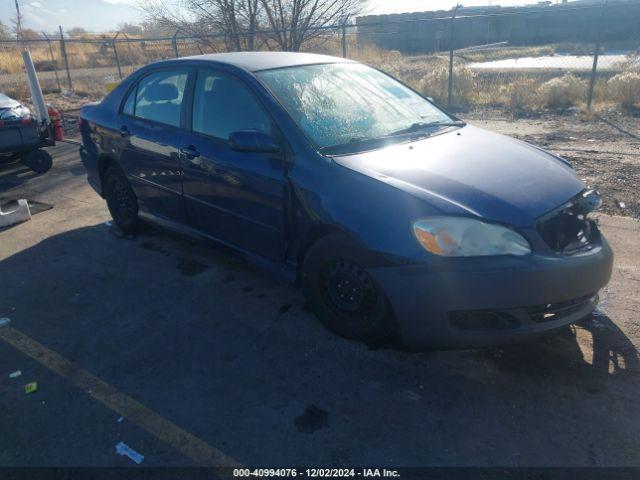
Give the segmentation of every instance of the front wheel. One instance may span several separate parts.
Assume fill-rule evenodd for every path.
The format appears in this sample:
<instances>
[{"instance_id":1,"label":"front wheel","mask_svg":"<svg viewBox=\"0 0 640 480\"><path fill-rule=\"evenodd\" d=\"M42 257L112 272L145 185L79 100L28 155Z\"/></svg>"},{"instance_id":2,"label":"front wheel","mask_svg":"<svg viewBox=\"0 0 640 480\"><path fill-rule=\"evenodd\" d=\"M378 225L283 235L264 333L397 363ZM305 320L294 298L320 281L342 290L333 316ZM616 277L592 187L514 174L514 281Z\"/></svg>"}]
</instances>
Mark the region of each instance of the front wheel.
<instances>
[{"instance_id":1,"label":"front wheel","mask_svg":"<svg viewBox=\"0 0 640 480\"><path fill-rule=\"evenodd\" d=\"M114 165L107 169L104 179L104 193L108 208L116 225L126 234L132 234L137 232L140 226L140 220L138 214L138 203L137 198L125 175L119 167Z\"/></svg>"},{"instance_id":2,"label":"front wheel","mask_svg":"<svg viewBox=\"0 0 640 480\"><path fill-rule=\"evenodd\" d=\"M333 234L325 237L312 246L303 263L302 283L305 294L311 308L323 324L332 331L344 337L364 341L378 341L392 336L394 323L390 304L381 288L364 268L365 263L361 249L345 235Z\"/></svg>"}]
</instances>

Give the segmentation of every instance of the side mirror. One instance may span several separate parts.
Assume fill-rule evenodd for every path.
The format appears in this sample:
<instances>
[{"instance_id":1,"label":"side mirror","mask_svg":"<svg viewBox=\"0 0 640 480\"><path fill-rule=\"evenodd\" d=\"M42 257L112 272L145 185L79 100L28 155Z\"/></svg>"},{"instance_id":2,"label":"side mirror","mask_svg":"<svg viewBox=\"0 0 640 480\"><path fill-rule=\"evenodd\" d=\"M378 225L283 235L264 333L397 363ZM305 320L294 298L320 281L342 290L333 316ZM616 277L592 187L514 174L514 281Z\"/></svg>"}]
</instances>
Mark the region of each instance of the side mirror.
<instances>
[{"instance_id":1,"label":"side mirror","mask_svg":"<svg viewBox=\"0 0 640 480\"><path fill-rule=\"evenodd\" d=\"M269 135L260 131L254 130L244 130L231 133L229 137L229 145L232 150L240 152L265 153L279 153L281 149L280 145Z\"/></svg>"}]
</instances>

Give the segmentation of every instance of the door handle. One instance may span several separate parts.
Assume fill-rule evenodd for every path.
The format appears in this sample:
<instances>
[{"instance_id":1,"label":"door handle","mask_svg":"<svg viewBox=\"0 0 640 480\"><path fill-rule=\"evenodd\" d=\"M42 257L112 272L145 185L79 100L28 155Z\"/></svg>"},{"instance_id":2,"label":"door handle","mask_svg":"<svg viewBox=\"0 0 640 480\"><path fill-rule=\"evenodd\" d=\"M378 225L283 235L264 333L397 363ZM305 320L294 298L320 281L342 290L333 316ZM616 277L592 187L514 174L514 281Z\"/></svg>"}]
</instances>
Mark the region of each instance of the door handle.
<instances>
[{"instance_id":1,"label":"door handle","mask_svg":"<svg viewBox=\"0 0 640 480\"><path fill-rule=\"evenodd\" d=\"M130 133L127 126L122 126L120 129L120 136L124 138L128 137L130 134Z\"/></svg>"},{"instance_id":2,"label":"door handle","mask_svg":"<svg viewBox=\"0 0 640 480\"><path fill-rule=\"evenodd\" d=\"M189 159L193 159L198 157L201 155L199 151L197 151L193 145L189 145L188 147L184 147L179 150L182 155Z\"/></svg>"}]
</instances>

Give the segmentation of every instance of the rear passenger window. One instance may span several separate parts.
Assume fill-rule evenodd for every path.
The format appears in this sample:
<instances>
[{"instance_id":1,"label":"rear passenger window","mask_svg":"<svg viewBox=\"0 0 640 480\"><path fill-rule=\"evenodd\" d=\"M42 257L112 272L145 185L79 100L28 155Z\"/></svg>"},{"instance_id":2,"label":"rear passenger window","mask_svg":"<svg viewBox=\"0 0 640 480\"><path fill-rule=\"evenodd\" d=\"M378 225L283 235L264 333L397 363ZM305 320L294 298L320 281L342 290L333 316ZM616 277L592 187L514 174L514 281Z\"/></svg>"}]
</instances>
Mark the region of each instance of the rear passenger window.
<instances>
[{"instance_id":1,"label":"rear passenger window","mask_svg":"<svg viewBox=\"0 0 640 480\"><path fill-rule=\"evenodd\" d=\"M138 84L135 106L135 116L144 119L178 127L180 125L181 109L184 92L188 76L188 72L162 71L145 76Z\"/></svg>"},{"instance_id":2,"label":"rear passenger window","mask_svg":"<svg viewBox=\"0 0 640 480\"><path fill-rule=\"evenodd\" d=\"M192 129L196 132L227 140L231 133L242 130L259 130L269 134L271 130L271 121L251 92L239 81L231 77L211 72L199 72L194 92Z\"/></svg>"}]
</instances>

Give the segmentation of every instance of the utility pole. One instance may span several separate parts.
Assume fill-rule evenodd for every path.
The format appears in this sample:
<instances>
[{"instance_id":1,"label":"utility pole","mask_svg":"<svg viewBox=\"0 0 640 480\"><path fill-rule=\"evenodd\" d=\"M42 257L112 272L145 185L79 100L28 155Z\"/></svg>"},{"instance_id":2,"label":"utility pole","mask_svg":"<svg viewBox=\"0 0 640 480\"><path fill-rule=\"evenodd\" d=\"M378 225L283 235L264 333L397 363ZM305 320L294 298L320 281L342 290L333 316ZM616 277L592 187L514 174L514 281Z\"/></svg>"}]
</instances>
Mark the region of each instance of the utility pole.
<instances>
[{"instance_id":1,"label":"utility pole","mask_svg":"<svg viewBox=\"0 0 640 480\"><path fill-rule=\"evenodd\" d=\"M21 14L18 0L15 0L16 16L15 22L16 24L16 39L18 42L21 40L22 34L22 18Z\"/></svg>"},{"instance_id":2,"label":"utility pole","mask_svg":"<svg viewBox=\"0 0 640 480\"><path fill-rule=\"evenodd\" d=\"M73 88L68 59L63 31L62 26L59 26L60 42L60 48L62 59L63 60L67 76L68 86L70 92L72 92Z\"/></svg>"},{"instance_id":3,"label":"utility pole","mask_svg":"<svg viewBox=\"0 0 640 480\"><path fill-rule=\"evenodd\" d=\"M455 8L452 15L450 22L450 40L449 38L450 46L449 62L448 91L447 108L451 110L452 104L452 99L454 83L454 71L453 67L454 61L454 53L455 31L455 19L461 5L462 4L458 3Z\"/></svg>"},{"instance_id":4,"label":"utility pole","mask_svg":"<svg viewBox=\"0 0 640 480\"><path fill-rule=\"evenodd\" d=\"M601 47L602 35L602 31L606 13L608 0L603 0L602 9L597 28L594 54L592 68L589 85L587 103L587 109L591 111L594 90L597 73L598 61Z\"/></svg>"}]
</instances>

